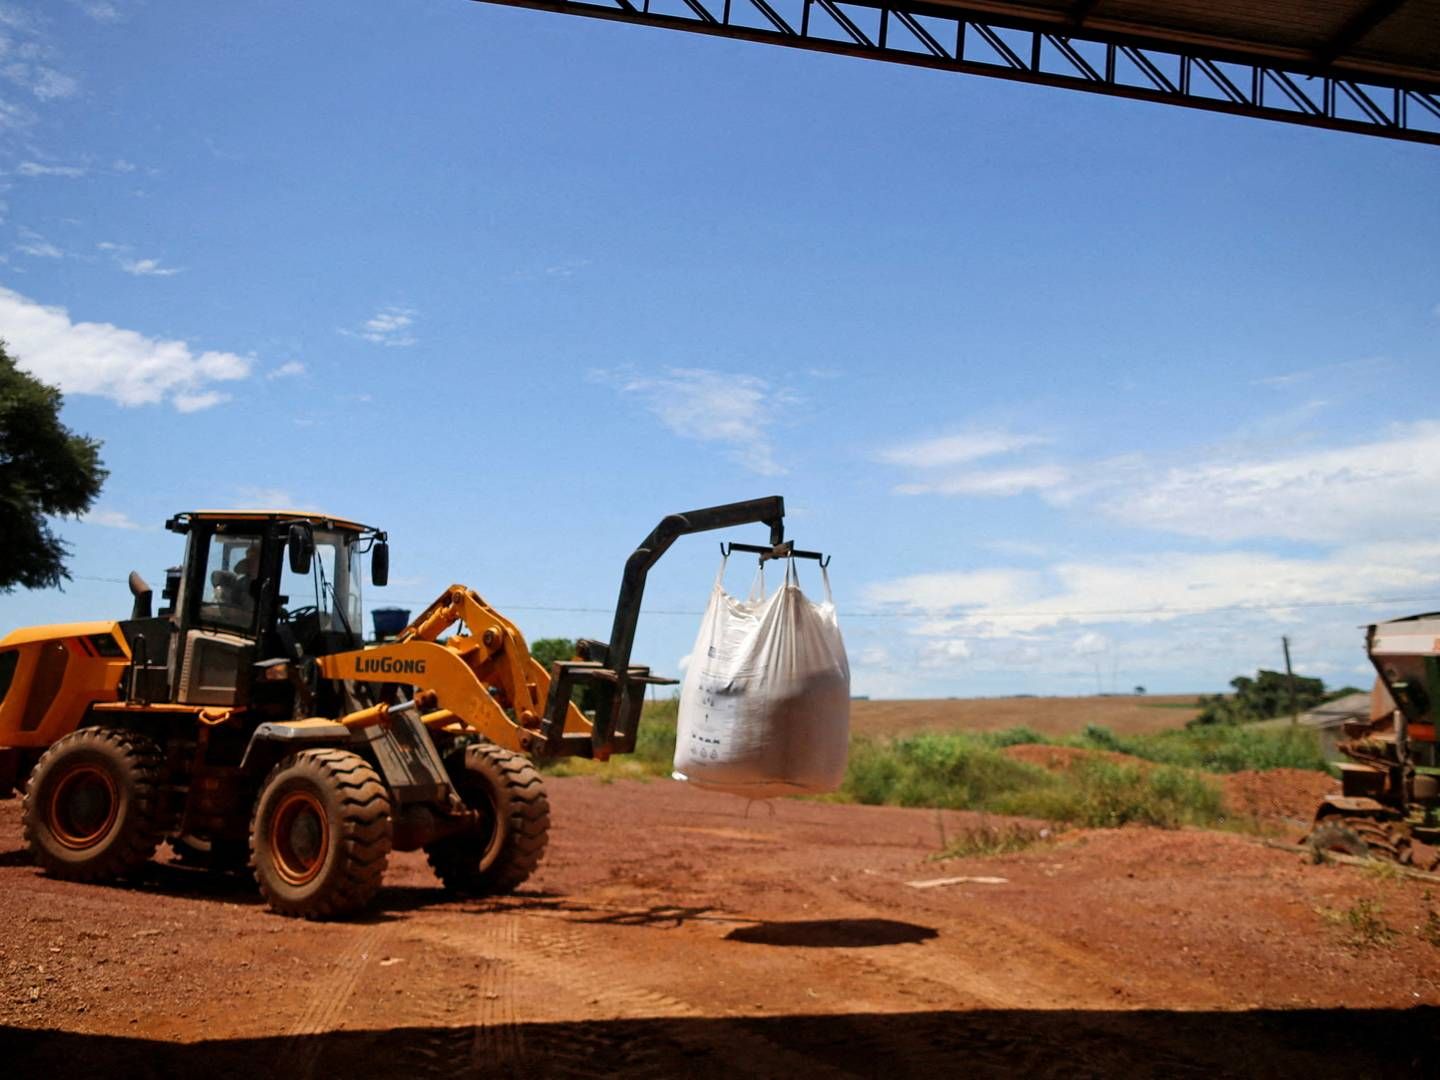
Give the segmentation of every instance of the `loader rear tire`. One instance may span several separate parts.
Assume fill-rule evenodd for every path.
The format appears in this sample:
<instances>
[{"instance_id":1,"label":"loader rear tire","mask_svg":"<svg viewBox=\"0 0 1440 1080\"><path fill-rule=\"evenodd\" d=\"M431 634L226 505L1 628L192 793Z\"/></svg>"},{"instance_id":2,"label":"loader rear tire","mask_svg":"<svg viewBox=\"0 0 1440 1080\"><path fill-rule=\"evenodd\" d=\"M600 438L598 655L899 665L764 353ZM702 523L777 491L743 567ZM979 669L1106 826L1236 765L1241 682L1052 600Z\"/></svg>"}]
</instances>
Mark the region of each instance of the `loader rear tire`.
<instances>
[{"instance_id":1,"label":"loader rear tire","mask_svg":"<svg viewBox=\"0 0 1440 1080\"><path fill-rule=\"evenodd\" d=\"M250 836L251 866L261 891L271 908L279 914L313 919L333 918L358 912L372 900L382 882L393 839L390 795L370 763L353 752L331 748L301 751L278 762L267 778L256 801Z\"/></svg>"},{"instance_id":2,"label":"loader rear tire","mask_svg":"<svg viewBox=\"0 0 1440 1080\"><path fill-rule=\"evenodd\" d=\"M448 890L470 896L496 895L512 892L528 879L540 862L548 841L549 807L541 776L526 757L489 743L479 743L451 755L446 764L456 790L468 807L480 813L480 823L473 831L445 838L425 847L433 871Z\"/></svg>"},{"instance_id":3,"label":"loader rear tire","mask_svg":"<svg viewBox=\"0 0 1440 1080\"><path fill-rule=\"evenodd\" d=\"M54 743L38 761L27 785L22 814L25 843L36 863L49 875L66 880L94 882L118 879L135 873L153 857L163 833L163 753L157 744L146 736L125 729L96 727L77 730Z\"/></svg>"}]
</instances>

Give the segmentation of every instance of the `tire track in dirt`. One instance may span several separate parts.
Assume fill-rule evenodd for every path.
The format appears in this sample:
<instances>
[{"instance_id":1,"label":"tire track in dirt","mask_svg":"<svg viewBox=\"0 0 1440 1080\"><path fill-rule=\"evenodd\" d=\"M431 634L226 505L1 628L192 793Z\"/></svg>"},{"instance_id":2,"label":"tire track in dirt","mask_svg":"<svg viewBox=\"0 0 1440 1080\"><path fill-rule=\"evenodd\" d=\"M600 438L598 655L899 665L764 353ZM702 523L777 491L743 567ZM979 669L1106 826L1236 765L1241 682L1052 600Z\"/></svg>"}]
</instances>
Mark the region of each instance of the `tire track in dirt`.
<instances>
[{"instance_id":1,"label":"tire track in dirt","mask_svg":"<svg viewBox=\"0 0 1440 1080\"><path fill-rule=\"evenodd\" d=\"M1153 1004L1182 1001L1189 1007L1209 1005L1224 1007L1231 999L1215 981L1176 968L1144 972L1134 965L1120 965L1108 954L1073 943L1004 912L1002 903L967 903L962 920L948 912L930 911L946 947L911 951L897 967L898 953L871 951L866 957L879 961L876 966L908 979L918 975L944 988L977 998L983 1008L1081 1007L1112 996L1118 983L1125 983L1124 990ZM874 917L878 906L872 898L849 889L841 889L854 917ZM980 958L986 958L995 974L980 971Z\"/></svg>"},{"instance_id":2,"label":"tire track in dirt","mask_svg":"<svg viewBox=\"0 0 1440 1080\"><path fill-rule=\"evenodd\" d=\"M427 936L437 934L446 948L479 955L484 970L474 1004L475 1028L452 1035L433 1033L447 1048L424 1056L447 1065L438 1075L599 1077L617 1075L660 1080L674 1075L676 1061L743 1063L747 1077L841 1077L857 1075L837 1065L827 1065L756 1030L743 1019L715 1016L700 1005L620 977L621 963L592 949L590 940L603 928L576 929L553 917L490 912L478 916L489 924L484 934L426 928ZM557 1022L564 1026L560 1036L538 1046L524 1034L528 1021ZM688 1023L702 1018L724 1022L723 1043L699 1034L707 1026ZM520 999L543 1002L547 1008L530 1015L515 1008ZM460 1054L456 1038L468 1038L468 1047Z\"/></svg>"},{"instance_id":3,"label":"tire track in dirt","mask_svg":"<svg viewBox=\"0 0 1440 1080\"><path fill-rule=\"evenodd\" d=\"M486 949L503 955L485 959L475 1001L475 1026L471 1035L468 1057L471 1068L480 1072L497 1072L503 1076L520 1071L525 1058L525 1039L516 1008L515 966L501 956L515 953L519 939L518 920L509 914L486 919Z\"/></svg>"},{"instance_id":4,"label":"tire track in dirt","mask_svg":"<svg viewBox=\"0 0 1440 1080\"><path fill-rule=\"evenodd\" d=\"M334 1030L372 959L389 933L388 925L373 925L365 928L353 936L346 946L337 953L333 970L308 988L309 1003L285 1032L292 1040L282 1040L277 1047L276 1074L312 1078L326 1045L326 1036ZM302 1047L297 1055L290 1044L294 1040L299 1041Z\"/></svg>"}]
</instances>

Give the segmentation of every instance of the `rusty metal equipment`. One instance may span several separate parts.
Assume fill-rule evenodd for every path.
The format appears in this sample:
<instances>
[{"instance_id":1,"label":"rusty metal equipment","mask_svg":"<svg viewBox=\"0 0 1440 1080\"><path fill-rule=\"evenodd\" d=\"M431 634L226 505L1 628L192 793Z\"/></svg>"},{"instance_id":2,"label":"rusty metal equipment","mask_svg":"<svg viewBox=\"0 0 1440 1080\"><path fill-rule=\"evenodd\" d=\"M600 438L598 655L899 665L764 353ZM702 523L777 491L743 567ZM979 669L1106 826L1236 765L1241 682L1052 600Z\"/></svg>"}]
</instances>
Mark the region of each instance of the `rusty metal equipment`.
<instances>
[{"instance_id":1,"label":"rusty metal equipment","mask_svg":"<svg viewBox=\"0 0 1440 1080\"><path fill-rule=\"evenodd\" d=\"M1382 859L1432 870L1440 861L1440 771L1437 767L1436 719L1440 704L1440 613L1428 613L1371 625L1366 633L1367 652L1377 672L1369 719L1346 721L1340 749L1349 760L1341 766L1342 792L1322 800L1306 842L1320 855L1328 851Z\"/></svg>"}]
</instances>

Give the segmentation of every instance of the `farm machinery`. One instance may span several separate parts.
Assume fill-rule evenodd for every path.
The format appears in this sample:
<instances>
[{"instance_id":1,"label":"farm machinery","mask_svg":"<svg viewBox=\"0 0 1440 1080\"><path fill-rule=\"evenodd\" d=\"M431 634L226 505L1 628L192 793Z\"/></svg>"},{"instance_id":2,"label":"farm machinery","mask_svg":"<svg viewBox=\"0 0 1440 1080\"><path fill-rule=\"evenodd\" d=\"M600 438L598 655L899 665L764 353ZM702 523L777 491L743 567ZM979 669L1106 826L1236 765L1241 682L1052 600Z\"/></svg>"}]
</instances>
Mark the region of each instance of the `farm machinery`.
<instances>
[{"instance_id":1,"label":"farm machinery","mask_svg":"<svg viewBox=\"0 0 1440 1080\"><path fill-rule=\"evenodd\" d=\"M1340 749L1350 761L1341 765L1342 793L1327 797L1320 805L1307 841L1318 855L1329 851L1435 868L1440 855L1440 771L1437 767L1436 721L1440 706L1440 612L1409 617L1371 625L1367 632L1367 653L1377 671L1369 718L1345 721Z\"/></svg>"},{"instance_id":2,"label":"farm machinery","mask_svg":"<svg viewBox=\"0 0 1440 1080\"><path fill-rule=\"evenodd\" d=\"M379 889L390 851L423 849L444 886L474 896L516 889L537 867L547 843L550 807L534 760L570 756L600 759L633 750L647 685L670 682L629 661L648 570L679 536L756 522L770 526L769 553L785 555L783 499L774 496L664 517L625 563L609 642L580 641L575 658L544 667L532 657L521 631L470 588L452 585L394 638L366 645L361 634L361 557L368 555L372 585L385 586L390 556L385 532L354 521L299 511L194 511L170 517L167 528L185 538L183 562L168 573L158 612L149 585L135 572L128 578L134 606L129 618L16 630L0 641L0 793L24 789L23 824L27 849L45 872L60 878L95 882L134 876L166 841L181 860L234 871L249 866L269 906L283 914L316 919L361 910ZM580 688L593 710L584 713L573 701Z\"/></svg>"}]
</instances>

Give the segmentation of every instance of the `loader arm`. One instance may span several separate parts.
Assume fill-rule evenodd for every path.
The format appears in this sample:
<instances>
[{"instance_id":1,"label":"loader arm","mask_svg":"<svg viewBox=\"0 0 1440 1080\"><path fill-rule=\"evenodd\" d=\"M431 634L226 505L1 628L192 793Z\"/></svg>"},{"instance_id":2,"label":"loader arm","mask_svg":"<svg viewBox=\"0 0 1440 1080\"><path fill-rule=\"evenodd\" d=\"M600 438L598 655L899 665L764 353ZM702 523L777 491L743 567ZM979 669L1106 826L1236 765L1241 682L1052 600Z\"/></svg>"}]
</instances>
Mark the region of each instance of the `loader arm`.
<instances>
[{"instance_id":1,"label":"loader arm","mask_svg":"<svg viewBox=\"0 0 1440 1080\"><path fill-rule=\"evenodd\" d=\"M521 631L469 587L454 584L403 630L396 641L319 658L316 665L327 678L414 686L417 703L431 707L422 717L432 727L468 726L501 747L522 752L532 752L550 690L551 674L532 657ZM562 716L563 731L588 740L592 725L574 704L568 702ZM441 635L459 625L460 631L440 642Z\"/></svg>"},{"instance_id":2,"label":"loader arm","mask_svg":"<svg viewBox=\"0 0 1440 1080\"><path fill-rule=\"evenodd\" d=\"M648 571L681 535L759 522L770 526L771 547L778 555L789 549L783 538L784 499L775 496L672 514L663 519L629 557L624 570L609 643L581 640L576 660L557 662L548 671L534 659L520 630L472 590L462 585L451 586L392 642L320 658L316 664L326 678L413 686L427 726L460 730L467 726L498 745L536 757L581 756L600 759L633 750L646 685L674 683L652 675L647 667L629 664ZM588 684L596 688L597 705L593 724L571 701L574 688ZM442 635L458 625L459 631L440 641Z\"/></svg>"}]
</instances>

